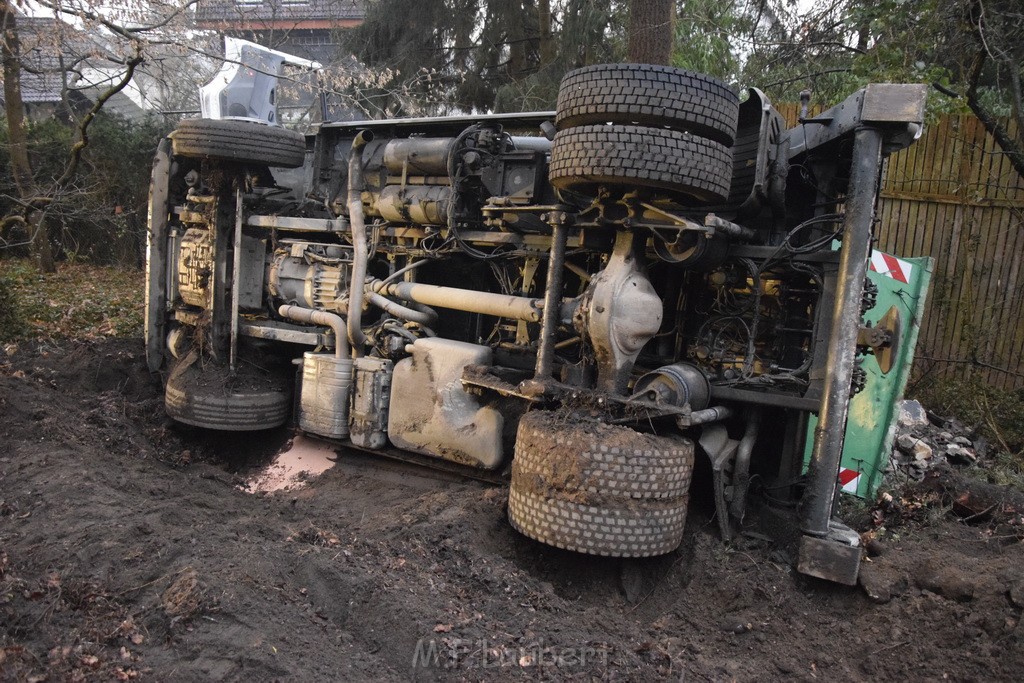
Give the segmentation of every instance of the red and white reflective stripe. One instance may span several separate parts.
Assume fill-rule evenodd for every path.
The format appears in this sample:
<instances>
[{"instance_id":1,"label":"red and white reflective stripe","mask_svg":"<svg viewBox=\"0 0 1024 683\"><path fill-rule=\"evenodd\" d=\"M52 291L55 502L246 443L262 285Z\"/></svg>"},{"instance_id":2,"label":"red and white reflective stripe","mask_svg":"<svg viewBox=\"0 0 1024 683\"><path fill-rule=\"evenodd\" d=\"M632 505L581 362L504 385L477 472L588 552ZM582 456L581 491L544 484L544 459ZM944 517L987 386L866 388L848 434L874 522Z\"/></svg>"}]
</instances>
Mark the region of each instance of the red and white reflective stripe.
<instances>
[{"instance_id":1,"label":"red and white reflective stripe","mask_svg":"<svg viewBox=\"0 0 1024 683\"><path fill-rule=\"evenodd\" d=\"M913 267L911 263L886 253L876 250L872 250L869 266L869 269L903 283L909 283L910 278Z\"/></svg>"},{"instance_id":2,"label":"red and white reflective stripe","mask_svg":"<svg viewBox=\"0 0 1024 683\"><path fill-rule=\"evenodd\" d=\"M850 493L857 493L857 488L861 474L861 473L855 470L844 468L839 470L839 480L843 491Z\"/></svg>"}]
</instances>

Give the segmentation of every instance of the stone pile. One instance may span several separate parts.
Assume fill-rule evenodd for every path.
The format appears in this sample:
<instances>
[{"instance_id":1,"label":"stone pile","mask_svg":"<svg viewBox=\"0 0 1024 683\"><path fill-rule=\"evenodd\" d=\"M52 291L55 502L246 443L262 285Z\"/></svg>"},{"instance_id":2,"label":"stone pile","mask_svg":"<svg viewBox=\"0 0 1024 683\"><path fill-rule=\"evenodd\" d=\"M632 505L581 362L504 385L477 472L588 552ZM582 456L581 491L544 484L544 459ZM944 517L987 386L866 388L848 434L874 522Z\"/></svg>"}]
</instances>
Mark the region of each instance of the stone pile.
<instances>
[{"instance_id":1,"label":"stone pile","mask_svg":"<svg viewBox=\"0 0 1024 683\"><path fill-rule=\"evenodd\" d=\"M920 482L928 470L939 465L946 464L956 467L967 467L975 464L987 455L988 445L984 437L974 429L955 419L946 419L927 412L920 403L914 400L906 400L901 402L898 418L896 436L889 469L892 474L900 473Z\"/></svg>"}]
</instances>

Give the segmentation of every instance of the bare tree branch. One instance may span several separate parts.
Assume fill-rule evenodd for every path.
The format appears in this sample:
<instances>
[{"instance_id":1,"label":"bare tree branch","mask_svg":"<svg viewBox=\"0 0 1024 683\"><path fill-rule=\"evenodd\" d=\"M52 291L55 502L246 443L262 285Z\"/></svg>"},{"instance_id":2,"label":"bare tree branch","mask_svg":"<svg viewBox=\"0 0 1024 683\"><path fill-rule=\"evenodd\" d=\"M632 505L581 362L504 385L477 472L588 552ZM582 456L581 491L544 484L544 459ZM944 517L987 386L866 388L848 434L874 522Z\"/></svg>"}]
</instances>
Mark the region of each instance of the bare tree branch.
<instances>
[{"instance_id":1,"label":"bare tree branch","mask_svg":"<svg viewBox=\"0 0 1024 683\"><path fill-rule=\"evenodd\" d=\"M765 90L771 88L821 76L836 73L847 73L851 71L851 68L837 68L833 69L828 69L816 72L805 74L791 78L778 81L761 86Z\"/></svg>"},{"instance_id":2,"label":"bare tree branch","mask_svg":"<svg viewBox=\"0 0 1024 683\"><path fill-rule=\"evenodd\" d=\"M99 13L84 8L80 6L74 7L68 7L60 3L55 3L48 0L35 0L38 4L55 12L88 20L98 23L114 33L128 39L134 39L138 34L150 32L167 25L176 18L181 15L188 9L197 4L199 0L189 0L184 4L178 7L157 23L135 27L127 27L110 20Z\"/></svg>"},{"instance_id":3,"label":"bare tree branch","mask_svg":"<svg viewBox=\"0 0 1024 683\"><path fill-rule=\"evenodd\" d=\"M988 133L992 136L1002 149L1013 167L1020 176L1024 178L1024 151L1018 141L1013 139L1006 128L985 107L978 96L978 87L982 72L989 56L988 51L983 45L974 58L968 81L967 102L970 109L981 122Z\"/></svg>"},{"instance_id":4,"label":"bare tree branch","mask_svg":"<svg viewBox=\"0 0 1024 683\"><path fill-rule=\"evenodd\" d=\"M126 72L120 81L99 96L95 101L92 107L83 118L78 127L79 139L72 147L68 164L60 178L55 182L53 194L58 194L66 187L77 171L83 150L87 147L89 141L88 130L90 124L109 99L124 89L131 81L138 65L144 62L140 48L137 44L135 56L128 60Z\"/></svg>"}]
</instances>

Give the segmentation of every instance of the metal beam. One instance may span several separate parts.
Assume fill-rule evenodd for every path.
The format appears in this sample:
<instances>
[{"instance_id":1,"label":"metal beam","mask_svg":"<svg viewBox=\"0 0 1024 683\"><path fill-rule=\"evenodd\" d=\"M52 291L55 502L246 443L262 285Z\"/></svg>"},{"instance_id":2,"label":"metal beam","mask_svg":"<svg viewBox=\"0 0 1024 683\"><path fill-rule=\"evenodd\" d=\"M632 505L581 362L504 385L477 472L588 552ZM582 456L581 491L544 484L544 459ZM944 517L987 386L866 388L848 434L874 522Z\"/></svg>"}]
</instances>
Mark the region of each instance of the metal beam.
<instances>
[{"instance_id":1,"label":"metal beam","mask_svg":"<svg viewBox=\"0 0 1024 683\"><path fill-rule=\"evenodd\" d=\"M168 274L167 266L168 257L169 182L171 158L171 142L167 137L159 142L152 172L149 199L147 239L145 320L145 350L148 370L156 373L163 364L166 333Z\"/></svg>"},{"instance_id":2,"label":"metal beam","mask_svg":"<svg viewBox=\"0 0 1024 683\"><path fill-rule=\"evenodd\" d=\"M550 255L547 266L545 301L542 317L542 327L535 369L535 379L548 379L552 376L557 327L559 322L559 303L562 299L564 267L568 227L565 223L567 217L565 213L560 211L553 211L550 216L553 232Z\"/></svg>"},{"instance_id":3,"label":"metal beam","mask_svg":"<svg viewBox=\"0 0 1024 683\"><path fill-rule=\"evenodd\" d=\"M864 281L866 275L883 139L882 132L874 128L861 128L855 135L849 189L845 203L845 217L835 305L833 311L820 413L808 473L808 483L801 505L801 527L806 534L822 538L828 534L844 440L860 320Z\"/></svg>"}]
</instances>

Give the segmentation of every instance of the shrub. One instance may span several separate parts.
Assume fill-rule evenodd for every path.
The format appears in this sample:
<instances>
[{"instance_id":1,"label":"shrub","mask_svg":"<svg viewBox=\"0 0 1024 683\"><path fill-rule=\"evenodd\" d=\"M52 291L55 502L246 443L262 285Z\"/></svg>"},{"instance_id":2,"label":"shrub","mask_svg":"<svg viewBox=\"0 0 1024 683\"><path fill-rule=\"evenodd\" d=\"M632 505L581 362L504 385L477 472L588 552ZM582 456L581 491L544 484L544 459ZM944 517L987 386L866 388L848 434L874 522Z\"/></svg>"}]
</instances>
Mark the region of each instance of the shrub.
<instances>
[{"instance_id":1,"label":"shrub","mask_svg":"<svg viewBox=\"0 0 1024 683\"><path fill-rule=\"evenodd\" d=\"M170 129L166 122L154 118L132 121L101 111L89 128L90 143L85 150L73 186L56 202L47 208L47 220L58 257L71 261L139 266L143 262L149 177L153 155L158 142ZM55 119L31 122L28 131L29 151L37 182L44 189L64 171L76 133L74 129ZM10 170L6 120L0 117L0 216L15 211L18 206L9 198L17 195ZM18 243L8 235L8 242Z\"/></svg>"},{"instance_id":2,"label":"shrub","mask_svg":"<svg viewBox=\"0 0 1024 683\"><path fill-rule=\"evenodd\" d=\"M22 317L16 290L16 284L13 279L0 272L0 342L10 341L20 336L24 330L24 322Z\"/></svg>"}]
</instances>

